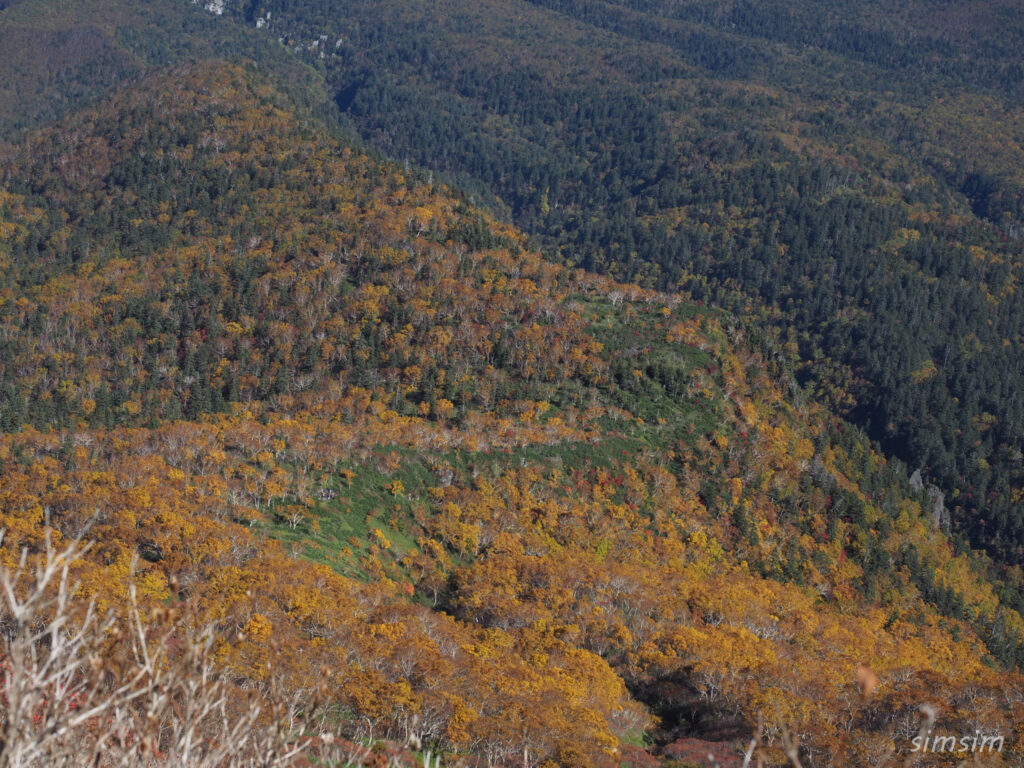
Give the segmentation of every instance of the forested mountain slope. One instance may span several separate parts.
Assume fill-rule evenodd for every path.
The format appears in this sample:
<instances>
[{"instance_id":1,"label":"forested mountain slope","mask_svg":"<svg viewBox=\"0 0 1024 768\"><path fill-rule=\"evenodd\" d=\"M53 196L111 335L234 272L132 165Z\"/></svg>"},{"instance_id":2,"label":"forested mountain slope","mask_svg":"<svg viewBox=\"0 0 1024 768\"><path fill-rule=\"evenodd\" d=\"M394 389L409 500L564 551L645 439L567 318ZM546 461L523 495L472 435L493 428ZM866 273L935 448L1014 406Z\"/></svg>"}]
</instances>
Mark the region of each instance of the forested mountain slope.
<instances>
[{"instance_id":1,"label":"forested mountain slope","mask_svg":"<svg viewBox=\"0 0 1024 768\"><path fill-rule=\"evenodd\" d=\"M800 379L944 491L955 531L1000 557L1018 596L1024 524L1021 501L1023 421L1020 282L1024 153L1022 149L1022 17L1015 3L657 2L484 0L477 3L246 0L227 4L226 14L281 41L323 73L361 135L394 158L442 171L496 210L505 212L559 259L664 289L680 288L745 315L800 358Z\"/></svg>"},{"instance_id":2,"label":"forested mountain slope","mask_svg":"<svg viewBox=\"0 0 1024 768\"><path fill-rule=\"evenodd\" d=\"M1020 397L1022 304L1017 300L1022 198L1020 19L1012 4L963 5L782 3L686 4L488 0L470 7L454 3L224 3L222 18L183 2L126 4L111 0L74 0L56 10L40 0L22 0L0 9L0 33L7 40L0 122L10 130L61 112L154 65L214 55L245 55L287 78L306 105L317 105L319 87L277 43L277 39L324 74L339 106L364 136L387 153L446 173L488 206L513 218L557 258L727 306L798 359L799 380L942 490L954 531L1000 560L1005 599L1019 602L1024 580L1020 568L1024 410Z\"/></svg>"},{"instance_id":3,"label":"forested mountain slope","mask_svg":"<svg viewBox=\"0 0 1024 768\"><path fill-rule=\"evenodd\" d=\"M420 173L382 164L332 137L319 121L253 67L206 62L179 67L126 87L100 105L23 136L0 154L0 406L0 521L7 531L0 555L6 566L44 552L46 525L62 541L86 533L98 542L77 571L82 593L105 607L123 605L133 558L143 608L186 605L215 629L215 657L241 692L320 691L330 704L329 732L355 740L415 740L454 761L475 757L495 764L616 766L687 755L694 737L726 760L759 735L767 764L783 765L781 733L797 734L806 766L867 766L909 752L923 703L938 707L938 728L1003 735L1006 748L988 764L1013 765L1022 756L1024 621L998 598L981 559L958 553L931 519L928 494L910 484L907 467L875 454L864 436L806 397L769 340L753 338L732 315L688 300L550 263L525 247L526 238ZM857 690L861 663L879 676L874 692Z\"/></svg>"},{"instance_id":4,"label":"forested mountain slope","mask_svg":"<svg viewBox=\"0 0 1024 768\"><path fill-rule=\"evenodd\" d=\"M308 92L319 88L315 77L277 45L248 31L225 24L185 1L127 2L120 0L66 0L56 3L45 0L17 0L0 3L0 137L50 120L84 104L93 103L119 85L143 75L152 68L190 61L241 56L261 62L307 104L320 100Z\"/></svg>"}]
</instances>

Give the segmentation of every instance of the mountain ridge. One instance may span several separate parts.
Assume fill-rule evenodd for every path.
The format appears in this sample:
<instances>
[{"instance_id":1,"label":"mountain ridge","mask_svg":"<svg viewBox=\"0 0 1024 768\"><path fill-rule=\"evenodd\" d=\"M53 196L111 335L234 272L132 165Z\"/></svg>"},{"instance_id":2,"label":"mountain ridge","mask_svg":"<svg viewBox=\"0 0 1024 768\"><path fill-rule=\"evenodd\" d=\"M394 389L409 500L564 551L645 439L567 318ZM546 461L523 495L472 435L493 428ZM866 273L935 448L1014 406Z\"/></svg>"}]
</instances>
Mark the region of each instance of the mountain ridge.
<instances>
[{"instance_id":1,"label":"mountain ridge","mask_svg":"<svg viewBox=\"0 0 1024 768\"><path fill-rule=\"evenodd\" d=\"M878 755L907 754L906 728L940 689L943 727L983 727L1007 733L1006 759L1016 759L1023 621L1000 601L977 554L961 553L931 524L904 466L877 455L864 437L802 393L770 338L753 339L739 319L696 302L543 261L522 236L422 173L380 163L340 141L257 68L208 61L161 72L58 124L27 135L0 157L6 192L0 205L4 403L20 403L0 439L3 563L10 568L23 547L40 558L46 533L68 540L88 529L98 545L77 570L84 594L118 607L134 555L142 605L191 600L216 630L216 656L238 686L309 691L325 683L336 711L330 731L346 738L404 740L411 726L427 745L453 756L567 765L644 764L643 733L660 749L682 738L727 736L714 747L734 755L756 730L768 759L782 763L780 727L799 733L807 765L869 765ZM854 675L867 661L882 681L874 697L861 697Z\"/></svg>"},{"instance_id":2,"label":"mountain ridge","mask_svg":"<svg viewBox=\"0 0 1024 768\"><path fill-rule=\"evenodd\" d=\"M1015 569L1024 524L1017 504L1023 471L1012 446L1021 440L1024 418L1013 395L1022 377L1015 297L1024 182L1021 176L1019 24L1006 3L972 15L962 3L938 11L929 5L856 4L843 9L805 2L715 5L608 2L491 2L482 7L390 5L384 14L337 0L298 8L272 2L235 3L225 12L251 25L264 18L266 30L322 71L361 137L390 155L442 171L533 235L553 258L723 305L771 333L800 360L800 379L892 453L922 471L949 499L953 531L997 558L1009 601L1022 594ZM563 76L561 62L569 62L573 77Z\"/></svg>"}]
</instances>

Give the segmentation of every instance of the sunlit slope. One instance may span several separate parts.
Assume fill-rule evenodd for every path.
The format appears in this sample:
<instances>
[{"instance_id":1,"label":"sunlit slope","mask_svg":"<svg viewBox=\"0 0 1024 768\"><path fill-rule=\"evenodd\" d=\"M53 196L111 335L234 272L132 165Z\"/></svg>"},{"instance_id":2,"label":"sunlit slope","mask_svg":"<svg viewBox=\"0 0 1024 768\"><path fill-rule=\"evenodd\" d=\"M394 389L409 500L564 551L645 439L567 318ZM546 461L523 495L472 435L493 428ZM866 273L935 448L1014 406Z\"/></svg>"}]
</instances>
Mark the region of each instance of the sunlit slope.
<instances>
[{"instance_id":1,"label":"sunlit slope","mask_svg":"<svg viewBox=\"0 0 1024 768\"><path fill-rule=\"evenodd\" d=\"M88 102L155 65L226 55L249 59L289 80L288 90L313 107L322 99L321 87L300 60L321 72L334 99L366 139L395 158L440 171L496 214L512 218L556 258L725 305L800 358L799 380L942 490L954 534L987 549L999 559L1004 598L1019 603L1022 465L1016 446L1024 436L1024 404L1020 401L1022 305L1017 299L1022 190L1020 23L1012 4L968 5L771 3L538 3L492 0L476 3L228 3L222 17L183 1L137 4L100 0L53 3L23 0L0 9L0 35L6 36L0 117L9 132Z\"/></svg>"},{"instance_id":2,"label":"sunlit slope","mask_svg":"<svg viewBox=\"0 0 1024 768\"><path fill-rule=\"evenodd\" d=\"M837 420L796 386L777 349L719 310L552 264L523 247L524 239L421 174L378 163L332 139L306 111L250 68L209 64L176 68L26 138L0 160L6 188L0 209L4 282L0 294L4 436L0 441L0 501L7 563L42 548L44 519L65 539L89 529L98 544L79 573L83 589L106 605L124 601L123 581L136 554L143 601L191 600L218 628L218 655L240 686L328 687L344 736L404 740L412 723L431 749L510 762L609 765L642 763L643 732L653 752L681 737L706 737L727 753L741 747L760 726L799 733L806 765L874 765L876 756L911 748L902 734L922 702L938 705L944 729L982 728L1007 734L1006 765L1015 759L1022 621L983 578L983 560L954 550L932 521L927 491L914 491L905 466L879 458L856 430ZM864 701L853 680L862 662L879 674L880 687Z\"/></svg>"},{"instance_id":3,"label":"sunlit slope","mask_svg":"<svg viewBox=\"0 0 1024 768\"><path fill-rule=\"evenodd\" d=\"M943 490L955 533L989 549L1006 565L1007 597L1019 600L1018 562L1024 530L1019 493L1024 484L1017 445L1024 439L1024 406L1014 394L1022 384L1020 262L1024 168L1020 15L1013 4L923 3L691 3L487 0L477 3L287 3L262 0L227 5L238 22L282 41L325 74L339 104L367 140L393 157L444 172L493 209L504 212L561 260L726 305L774 334L802 361L801 380Z\"/></svg>"}]
</instances>

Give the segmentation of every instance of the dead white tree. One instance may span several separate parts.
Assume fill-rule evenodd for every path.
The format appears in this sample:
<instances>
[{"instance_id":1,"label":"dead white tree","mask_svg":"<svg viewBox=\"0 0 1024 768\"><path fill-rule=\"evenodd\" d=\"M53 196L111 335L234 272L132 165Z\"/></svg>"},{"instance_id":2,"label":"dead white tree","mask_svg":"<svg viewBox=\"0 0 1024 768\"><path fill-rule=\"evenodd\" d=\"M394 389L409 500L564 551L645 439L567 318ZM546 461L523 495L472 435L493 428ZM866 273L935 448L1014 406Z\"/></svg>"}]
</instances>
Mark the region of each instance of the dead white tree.
<instances>
[{"instance_id":1,"label":"dead white tree","mask_svg":"<svg viewBox=\"0 0 1024 768\"><path fill-rule=\"evenodd\" d=\"M0 763L0 768L30 768L36 766L278 766L293 765L304 751L331 752L332 739L318 720L319 695L264 695L242 691L219 674L214 663L212 627L195 629L191 618L160 607L144 617L131 584L127 609L121 616L111 611L101 616L94 601L79 601L71 577L72 566L88 549L88 545L75 541L58 553L47 538L47 548L34 567L25 551L16 570L0 569Z\"/></svg>"}]
</instances>

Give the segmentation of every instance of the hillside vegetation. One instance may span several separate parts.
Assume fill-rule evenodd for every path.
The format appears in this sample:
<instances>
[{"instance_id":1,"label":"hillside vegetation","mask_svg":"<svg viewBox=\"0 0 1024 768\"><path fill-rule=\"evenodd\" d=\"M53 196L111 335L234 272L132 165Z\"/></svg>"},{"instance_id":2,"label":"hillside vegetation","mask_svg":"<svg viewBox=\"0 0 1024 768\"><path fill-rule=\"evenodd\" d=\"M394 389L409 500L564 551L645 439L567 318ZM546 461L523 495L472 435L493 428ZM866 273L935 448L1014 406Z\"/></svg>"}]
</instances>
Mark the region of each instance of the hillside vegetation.
<instances>
[{"instance_id":1,"label":"hillside vegetation","mask_svg":"<svg viewBox=\"0 0 1024 768\"><path fill-rule=\"evenodd\" d=\"M470 193L470 199L523 228L549 257L725 307L795 360L799 382L941 491L956 546L984 548L996 561L1002 597L1024 610L1021 568L1024 406L1017 394L1022 382L1020 259L1022 201L1021 24L1013 4L845 3L705 3L490 0L473 4L226 1L219 17L183 0L128 5L118 0L72 0L56 10L41 0L19 0L0 9L4 83L0 88L0 133L31 126L101 96L117 83L174 62L242 55L283 80L301 104L325 115L324 88L299 61L319 70L337 107L366 140L395 159L431 168Z\"/></svg>"},{"instance_id":2,"label":"hillside vegetation","mask_svg":"<svg viewBox=\"0 0 1024 768\"><path fill-rule=\"evenodd\" d=\"M991 551L1003 564L1007 598L1019 600L1024 520L1021 501L1024 406L1017 394L1022 382L1020 255L1024 194L1022 18L1014 2L969 3L673 2L610 0L485 0L475 3L246 0L227 4L226 15L283 43L326 77L338 105L365 139L388 155L439 171L533 235L551 257L661 289L685 291L742 315L799 360L799 380L944 492L954 535Z\"/></svg>"},{"instance_id":3,"label":"hillside vegetation","mask_svg":"<svg viewBox=\"0 0 1024 768\"><path fill-rule=\"evenodd\" d=\"M131 607L130 573L139 607L156 622L177 610L211 631L211 656L233 690L316 699L328 716L316 726L353 744L388 740L491 764L586 766L641 765L686 754L691 738L733 760L756 734L766 764L785 765L784 737L797 736L804 766L872 766L908 754L923 704L935 704L943 730L1004 735L1005 747L988 765L1015 765L1024 736L1024 623L987 580L984 557L957 550L933 519L929 491L798 386L781 349L720 308L552 263L527 247L527 238L421 172L384 164L332 136L312 114L252 67L207 62L157 73L91 108L22 137L0 155L0 522L6 530L0 565L45 558L47 532L59 543L84 536L97 542L74 567L79 599L94 597L100 610ZM873 692L857 688L862 663L879 678Z\"/></svg>"},{"instance_id":4,"label":"hillside vegetation","mask_svg":"<svg viewBox=\"0 0 1024 768\"><path fill-rule=\"evenodd\" d=\"M322 102L322 87L309 71L278 45L246 30L217 22L216 18L184 0L160 0L156 2L125 2L121 0L63 0L57 4L47 0L0 1L0 74L0 137L6 137L30 127L37 126L99 99L126 82L136 80L155 68L191 61L237 57L257 60L306 105Z\"/></svg>"}]
</instances>

